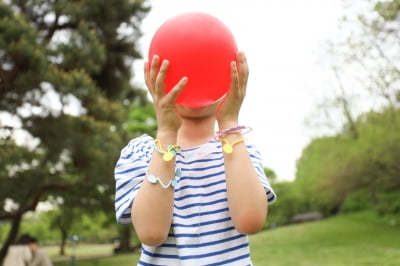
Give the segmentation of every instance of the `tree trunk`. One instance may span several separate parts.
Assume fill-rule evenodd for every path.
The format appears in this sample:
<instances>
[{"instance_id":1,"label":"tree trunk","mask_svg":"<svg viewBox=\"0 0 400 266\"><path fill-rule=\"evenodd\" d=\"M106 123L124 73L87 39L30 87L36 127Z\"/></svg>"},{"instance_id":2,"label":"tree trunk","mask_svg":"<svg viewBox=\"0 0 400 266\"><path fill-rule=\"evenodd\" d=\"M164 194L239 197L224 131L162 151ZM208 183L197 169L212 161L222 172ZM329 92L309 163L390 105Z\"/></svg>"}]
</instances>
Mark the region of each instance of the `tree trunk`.
<instances>
[{"instance_id":1,"label":"tree trunk","mask_svg":"<svg viewBox=\"0 0 400 266\"><path fill-rule=\"evenodd\" d=\"M23 214L19 212L17 212L13 217L11 221L11 228L8 234L7 238L2 247L0 250L0 265L2 265L3 261L7 254L9 246L13 243L14 243L18 235Z\"/></svg>"},{"instance_id":2,"label":"tree trunk","mask_svg":"<svg viewBox=\"0 0 400 266\"><path fill-rule=\"evenodd\" d=\"M117 253L127 253L132 251L131 244L130 245L131 235L131 228L128 226L124 226L120 231L120 239L119 246L114 249L114 252Z\"/></svg>"},{"instance_id":3,"label":"tree trunk","mask_svg":"<svg viewBox=\"0 0 400 266\"><path fill-rule=\"evenodd\" d=\"M59 230L61 231L61 235L60 252L60 256L64 256L65 254L65 249L67 237L68 232L66 231L68 230L63 229Z\"/></svg>"},{"instance_id":4,"label":"tree trunk","mask_svg":"<svg viewBox=\"0 0 400 266\"><path fill-rule=\"evenodd\" d=\"M122 252L127 252L131 249L130 242L131 235L131 231L130 227L126 226L122 232L121 237L121 244L120 248Z\"/></svg>"}]
</instances>

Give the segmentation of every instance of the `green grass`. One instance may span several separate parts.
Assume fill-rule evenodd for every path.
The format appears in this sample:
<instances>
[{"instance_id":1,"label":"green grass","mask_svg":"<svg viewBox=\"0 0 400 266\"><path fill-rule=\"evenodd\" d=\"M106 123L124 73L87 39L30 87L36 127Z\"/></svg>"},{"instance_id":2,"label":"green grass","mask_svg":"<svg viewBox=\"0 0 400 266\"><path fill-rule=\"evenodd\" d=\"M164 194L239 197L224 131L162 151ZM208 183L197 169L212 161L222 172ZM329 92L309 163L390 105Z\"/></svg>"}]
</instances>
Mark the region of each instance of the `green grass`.
<instances>
[{"instance_id":1,"label":"green grass","mask_svg":"<svg viewBox=\"0 0 400 266\"><path fill-rule=\"evenodd\" d=\"M254 235L250 237L252 258L255 266L263 265L286 266L335 266L376 265L383 266L400 265L400 226L394 227L386 223L371 212L366 212L355 214L339 216L317 222L281 227ZM93 253L96 248L101 250L100 246L92 249L81 245L76 251L80 250L81 255L77 256L76 266L135 266L139 256L138 254L111 256L99 258L85 259L81 257L85 255L85 250ZM70 261L54 262L54 266L68 266ZM105 252L103 247L102 255L111 254Z\"/></svg>"},{"instance_id":2,"label":"green grass","mask_svg":"<svg viewBox=\"0 0 400 266\"><path fill-rule=\"evenodd\" d=\"M78 257L85 256L96 256L100 254L104 256L105 255L112 255L113 253L113 246L110 244L80 244L72 248L69 244L66 247L65 252L68 257L72 255L74 255ZM46 246L45 249L47 254L52 257L57 257L59 253L59 246Z\"/></svg>"},{"instance_id":3,"label":"green grass","mask_svg":"<svg viewBox=\"0 0 400 266\"><path fill-rule=\"evenodd\" d=\"M391 226L386 224L373 213L367 212L348 215L343 215L317 222L288 226L267 231L258 234L251 237L251 247L253 263L256 265L263 265L286 266L294 265L299 266L311 266L318 265L331 266L374 265L400 265L400 228Z\"/></svg>"},{"instance_id":4,"label":"green grass","mask_svg":"<svg viewBox=\"0 0 400 266\"><path fill-rule=\"evenodd\" d=\"M75 263L76 266L133 266L137 263L139 256L138 254L131 254L127 255L118 255L106 257L92 258L80 258L78 257ZM62 261L54 262L54 266L69 266L70 264L70 260L66 260Z\"/></svg>"},{"instance_id":5,"label":"green grass","mask_svg":"<svg viewBox=\"0 0 400 266\"><path fill-rule=\"evenodd\" d=\"M71 256L74 255L76 260L75 265L78 266L111 266L115 265L118 266L131 265L135 265L139 258L139 254L133 254L113 256L113 246L110 244L89 245L85 244L80 244L75 247L66 247L66 256L60 257L58 256L59 248L54 246L50 247L46 247L46 253L49 254L54 262L54 266L70 266Z\"/></svg>"}]
</instances>

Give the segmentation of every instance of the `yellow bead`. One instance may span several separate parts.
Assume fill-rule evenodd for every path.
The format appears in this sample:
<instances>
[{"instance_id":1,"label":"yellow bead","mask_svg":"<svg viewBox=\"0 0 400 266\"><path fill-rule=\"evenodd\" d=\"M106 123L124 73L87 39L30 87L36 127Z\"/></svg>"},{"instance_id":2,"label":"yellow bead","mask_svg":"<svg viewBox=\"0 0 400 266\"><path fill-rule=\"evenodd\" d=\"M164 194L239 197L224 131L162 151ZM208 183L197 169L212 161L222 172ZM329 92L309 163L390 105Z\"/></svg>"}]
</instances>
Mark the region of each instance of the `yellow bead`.
<instances>
[{"instance_id":1,"label":"yellow bead","mask_svg":"<svg viewBox=\"0 0 400 266\"><path fill-rule=\"evenodd\" d=\"M173 160L171 159L175 156L174 155L172 152L168 151L169 152L164 153L163 158L164 161L168 161Z\"/></svg>"},{"instance_id":2,"label":"yellow bead","mask_svg":"<svg viewBox=\"0 0 400 266\"><path fill-rule=\"evenodd\" d=\"M223 147L224 152L227 153L232 153L233 151L233 147L229 144L224 144Z\"/></svg>"}]
</instances>

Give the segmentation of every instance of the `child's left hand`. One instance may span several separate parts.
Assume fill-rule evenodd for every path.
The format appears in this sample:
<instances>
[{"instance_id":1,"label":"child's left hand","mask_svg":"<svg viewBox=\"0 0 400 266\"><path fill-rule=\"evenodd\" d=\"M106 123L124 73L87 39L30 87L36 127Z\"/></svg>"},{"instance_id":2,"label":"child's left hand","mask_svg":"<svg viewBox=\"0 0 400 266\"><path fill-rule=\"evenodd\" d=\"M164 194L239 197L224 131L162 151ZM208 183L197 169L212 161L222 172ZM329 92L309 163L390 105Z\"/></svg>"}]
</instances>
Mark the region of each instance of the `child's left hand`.
<instances>
[{"instance_id":1,"label":"child's left hand","mask_svg":"<svg viewBox=\"0 0 400 266\"><path fill-rule=\"evenodd\" d=\"M249 74L249 70L246 57L243 52L238 52L237 55L238 61L237 65L235 61L231 62L231 86L229 91L226 96L220 104L216 113L216 117L220 130L225 129L238 124L239 112L244 99L245 98L247 82Z\"/></svg>"}]
</instances>

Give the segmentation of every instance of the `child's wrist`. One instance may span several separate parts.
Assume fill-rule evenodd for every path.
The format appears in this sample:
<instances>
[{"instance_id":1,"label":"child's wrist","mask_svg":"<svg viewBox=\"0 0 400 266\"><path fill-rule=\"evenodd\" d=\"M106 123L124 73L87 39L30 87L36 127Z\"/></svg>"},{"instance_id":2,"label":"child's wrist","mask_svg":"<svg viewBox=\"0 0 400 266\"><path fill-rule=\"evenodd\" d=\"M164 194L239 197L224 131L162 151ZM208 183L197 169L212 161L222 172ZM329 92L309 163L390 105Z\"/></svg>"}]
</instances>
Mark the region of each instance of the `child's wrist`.
<instances>
[{"instance_id":1,"label":"child's wrist","mask_svg":"<svg viewBox=\"0 0 400 266\"><path fill-rule=\"evenodd\" d=\"M177 131L173 130L165 129L160 130L160 128L157 132L156 138L161 140L166 143L171 143L175 144L177 140Z\"/></svg>"},{"instance_id":2,"label":"child's wrist","mask_svg":"<svg viewBox=\"0 0 400 266\"><path fill-rule=\"evenodd\" d=\"M239 125L235 124L235 125L228 128L221 129L215 132L215 139L219 140L220 141L227 137L229 135L233 136L236 135L241 136L244 134L249 133L252 129L253 128L241 125Z\"/></svg>"},{"instance_id":3,"label":"child's wrist","mask_svg":"<svg viewBox=\"0 0 400 266\"><path fill-rule=\"evenodd\" d=\"M232 120L230 121L217 121L218 123L218 127L219 131L225 130L227 129L235 126L238 125L238 121L236 120Z\"/></svg>"}]
</instances>

